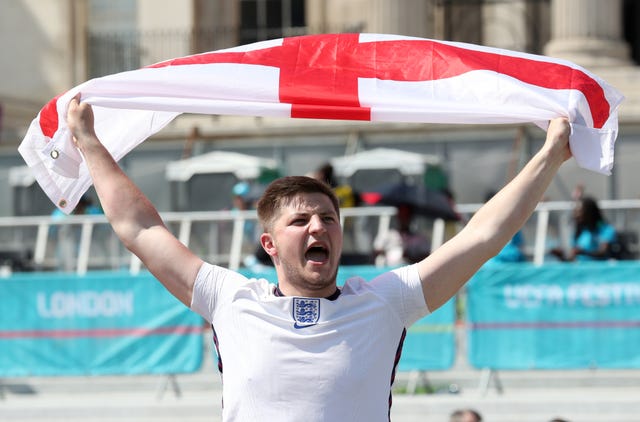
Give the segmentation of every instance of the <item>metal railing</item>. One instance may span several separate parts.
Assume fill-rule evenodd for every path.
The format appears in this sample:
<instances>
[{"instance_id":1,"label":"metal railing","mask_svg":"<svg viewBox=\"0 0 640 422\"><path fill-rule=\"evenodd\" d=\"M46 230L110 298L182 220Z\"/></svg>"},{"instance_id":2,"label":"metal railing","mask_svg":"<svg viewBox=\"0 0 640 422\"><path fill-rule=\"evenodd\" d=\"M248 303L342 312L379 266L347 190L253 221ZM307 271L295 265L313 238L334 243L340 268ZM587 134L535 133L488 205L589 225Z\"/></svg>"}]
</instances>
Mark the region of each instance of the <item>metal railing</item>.
<instances>
[{"instance_id":1,"label":"metal railing","mask_svg":"<svg viewBox=\"0 0 640 422\"><path fill-rule=\"evenodd\" d=\"M61 218L49 216L15 217L0 217L0 266L11 266L20 270L38 270L73 271L81 275L91 269L118 270L128 269L132 274L140 271L143 264L120 243L104 215L69 215ZM257 223L256 211L212 211L208 212L175 212L161 213L164 222L180 241L206 260L235 269L243 265L243 256L253 254L257 245L257 237L254 230ZM394 207L362 207L341 209L341 221L345 231L345 243L347 252L364 254L371 253L367 248L374 236L389 230L391 219L396 211ZM13 266L12 261L17 259L31 262Z\"/></svg>"},{"instance_id":2,"label":"metal railing","mask_svg":"<svg viewBox=\"0 0 640 422\"><path fill-rule=\"evenodd\" d=\"M141 271L142 263L120 243L104 215L72 215L61 218L46 216L0 218L0 266L10 270L67 271L83 275L89 270L127 270L133 273ZM257 217L255 211L213 211L209 212L171 212L162 214L163 220L177 238L205 260L234 269L242 268L244 258L254 253L257 246ZM523 228L526 241L525 253L535 265L541 265L549 259L548 250L553 246L568 248L571 237L571 218L574 202L541 202ZM395 207L357 207L341 209L341 217L344 233L344 254L371 256L373 265L373 239L388 232L396 211ZM619 232L631 233L631 239L637 239L640 232L640 200L608 200L599 202L602 211ZM442 219L425 219L420 230L431 239L431 250L436 250L452 233ZM457 208L463 219L455 228L456 233L482 204L459 204ZM640 252L637 241L632 241L629 247L635 257ZM21 265L14 264L21 260Z\"/></svg>"},{"instance_id":3,"label":"metal railing","mask_svg":"<svg viewBox=\"0 0 640 422\"><path fill-rule=\"evenodd\" d=\"M525 249L526 253L534 264L541 265L550 259L548 252L552 246L567 250L571 244L572 228L572 215L575 205L573 201L551 201L547 202L541 202L523 228L527 242ZM619 233L628 235L630 252L637 258L640 252L640 246L637 240L640 236L640 200L630 200L600 200L598 204L607 221L611 223ZM458 212L466 218L470 217L483 204L464 204L458 206Z\"/></svg>"}]
</instances>

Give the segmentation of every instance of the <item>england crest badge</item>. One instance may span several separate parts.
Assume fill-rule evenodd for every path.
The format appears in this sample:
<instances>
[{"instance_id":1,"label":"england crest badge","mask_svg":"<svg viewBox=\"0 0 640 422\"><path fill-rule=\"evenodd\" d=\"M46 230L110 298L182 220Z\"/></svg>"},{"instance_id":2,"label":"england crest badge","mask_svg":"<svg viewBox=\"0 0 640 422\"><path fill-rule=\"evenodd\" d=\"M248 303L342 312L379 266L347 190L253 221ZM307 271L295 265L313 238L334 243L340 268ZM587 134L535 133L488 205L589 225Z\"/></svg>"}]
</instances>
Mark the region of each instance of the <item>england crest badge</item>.
<instances>
[{"instance_id":1,"label":"england crest badge","mask_svg":"<svg viewBox=\"0 0 640 422\"><path fill-rule=\"evenodd\" d=\"M293 310L292 310L294 321L294 328L298 329L316 325L319 319L320 313L320 298L305 298L293 297Z\"/></svg>"}]
</instances>

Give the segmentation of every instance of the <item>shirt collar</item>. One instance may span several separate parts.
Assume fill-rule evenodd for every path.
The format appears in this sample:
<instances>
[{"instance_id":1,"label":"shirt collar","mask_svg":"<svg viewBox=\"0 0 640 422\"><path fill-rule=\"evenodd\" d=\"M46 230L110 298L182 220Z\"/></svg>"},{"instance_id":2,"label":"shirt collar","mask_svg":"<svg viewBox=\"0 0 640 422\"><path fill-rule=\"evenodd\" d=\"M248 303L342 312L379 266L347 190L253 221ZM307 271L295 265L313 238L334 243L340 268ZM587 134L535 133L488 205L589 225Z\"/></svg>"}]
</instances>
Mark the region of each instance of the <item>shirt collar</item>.
<instances>
[{"instance_id":1,"label":"shirt collar","mask_svg":"<svg viewBox=\"0 0 640 422\"><path fill-rule=\"evenodd\" d=\"M336 291L330 295L324 298L325 299L332 301L336 300L339 296L340 296L341 292L339 288L336 288ZM276 285L274 288L274 292L275 296L280 297L286 297L279 288L280 287Z\"/></svg>"}]
</instances>

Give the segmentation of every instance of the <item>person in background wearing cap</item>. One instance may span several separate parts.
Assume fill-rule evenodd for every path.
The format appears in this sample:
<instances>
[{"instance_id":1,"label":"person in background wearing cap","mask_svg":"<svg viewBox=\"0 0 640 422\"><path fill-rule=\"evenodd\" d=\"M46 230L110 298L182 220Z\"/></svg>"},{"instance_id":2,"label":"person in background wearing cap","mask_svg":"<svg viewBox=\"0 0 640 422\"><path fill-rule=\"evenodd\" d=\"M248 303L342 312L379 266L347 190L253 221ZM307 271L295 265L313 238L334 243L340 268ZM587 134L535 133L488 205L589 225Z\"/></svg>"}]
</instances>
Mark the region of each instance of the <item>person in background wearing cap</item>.
<instances>
[{"instance_id":1,"label":"person in background wearing cap","mask_svg":"<svg viewBox=\"0 0 640 422\"><path fill-rule=\"evenodd\" d=\"M245 211L253 209L251 199L249 196L251 189L249 182L242 181L235 184L232 189L232 211ZM245 220L244 227L244 236L246 241L250 241L252 245L257 242L256 227L254 220Z\"/></svg>"},{"instance_id":2,"label":"person in background wearing cap","mask_svg":"<svg viewBox=\"0 0 640 422\"><path fill-rule=\"evenodd\" d=\"M250 191L250 185L246 182L242 181L235 184L232 189L233 196L232 201L233 202L232 209L235 210L245 210L250 209L250 205L247 197Z\"/></svg>"},{"instance_id":3,"label":"person in background wearing cap","mask_svg":"<svg viewBox=\"0 0 640 422\"><path fill-rule=\"evenodd\" d=\"M243 231L244 239L244 243L251 245L250 253L243 258L243 265L256 271L261 271L265 265L271 266L269 257L265 254L263 249L260 244L256 221L252 219L245 219ZM254 199L251 194L252 191L249 182L242 181L235 184L232 189L232 211L245 211L255 209L254 204Z\"/></svg>"}]
</instances>

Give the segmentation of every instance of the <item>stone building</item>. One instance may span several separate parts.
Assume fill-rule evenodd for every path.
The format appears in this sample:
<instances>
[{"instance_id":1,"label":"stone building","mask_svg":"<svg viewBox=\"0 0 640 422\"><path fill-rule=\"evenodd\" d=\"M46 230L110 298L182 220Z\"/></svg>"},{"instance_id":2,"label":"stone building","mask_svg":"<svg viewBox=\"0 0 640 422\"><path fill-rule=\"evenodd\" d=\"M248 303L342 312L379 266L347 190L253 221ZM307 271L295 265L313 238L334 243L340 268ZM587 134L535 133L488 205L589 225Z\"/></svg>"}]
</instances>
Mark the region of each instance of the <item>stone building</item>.
<instances>
[{"instance_id":1,"label":"stone building","mask_svg":"<svg viewBox=\"0 0 640 422\"><path fill-rule=\"evenodd\" d=\"M91 78L132 69L169 58L234 46L260 40L313 33L344 32L388 33L474 43L567 59L588 68L621 91L627 97L620 110L620 128L613 176L607 177L584 171L571 164L564 167L548 193L550 199L567 200L574 185L585 184L592 195L601 198L640 198L636 157L640 157L640 25L640 3L628 0L322 0L0 0L0 108L0 196L13 199L0 203L0 215L44 212L49 204L36 199L38 191L21 193L30 206L16 206L16 189L8 183L10 168L23 164L16 149L32 119L50 98ZM331 158L377 147L389 147L439 156L445 164L451 189L459 202L480 202L488 190L494 190L510 179L541 142L545 133L534 127L510 125L462 126L281 120L253 118L184 115L127 156L121 165L163 211L171 208L170 189L164 175L166 162L214 150L236 151L276 159L286 174L304 174Z\"/></svg>"}]
</instances>

